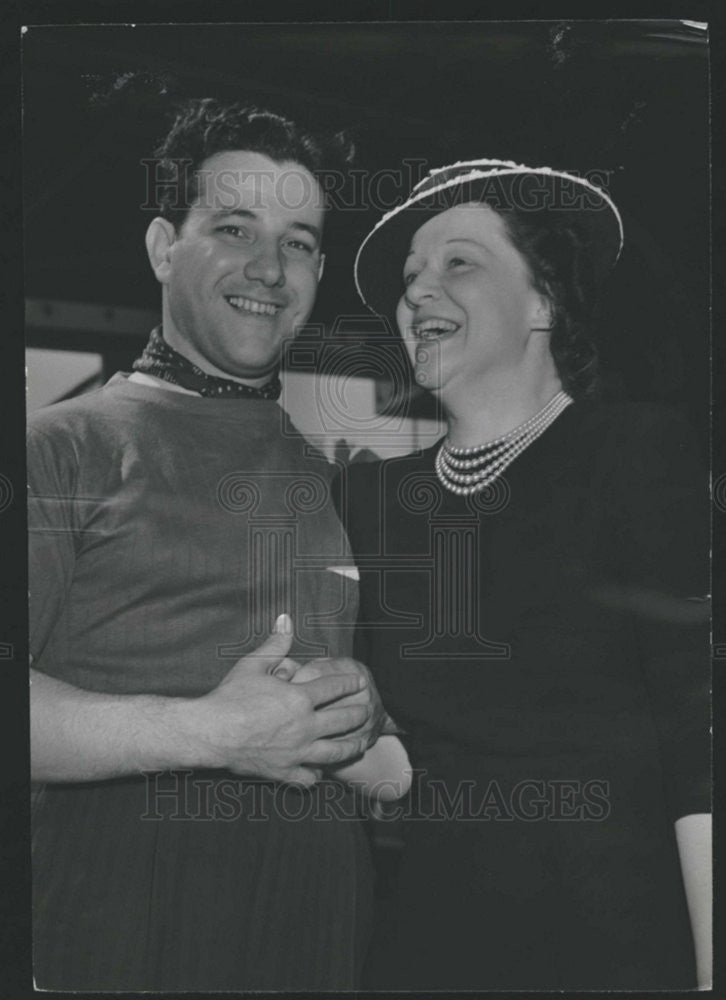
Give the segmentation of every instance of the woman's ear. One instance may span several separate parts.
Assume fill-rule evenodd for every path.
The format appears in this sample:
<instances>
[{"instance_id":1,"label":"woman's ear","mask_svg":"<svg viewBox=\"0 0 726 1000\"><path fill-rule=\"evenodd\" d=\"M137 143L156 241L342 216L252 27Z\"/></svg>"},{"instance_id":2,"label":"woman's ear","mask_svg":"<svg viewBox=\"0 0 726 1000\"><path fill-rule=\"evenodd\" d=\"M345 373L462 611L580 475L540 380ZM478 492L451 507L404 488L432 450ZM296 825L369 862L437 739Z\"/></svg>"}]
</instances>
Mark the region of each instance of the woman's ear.
<instances>
[{"instance_id":1,"label":"woman's ear","mask_svg":"<svg viewBox=\"0 0 726 1000\"><path fill-rule=\"evenodd\" d=\"M551 297L548 291L544 293L539 293L534 304L530 324L530 330L533 332L551 332L554 321L554 309Z\"/></svg>"},{"instance_id":2,"label":"woman's ear","mask_svg":"<svg viewBox=\"0 0 726 1000\"><path fill-rule=\"evenodd\" d=\"M147 252L152 269L158 281L163 284L168 283L171 269L170 252L176 237L176 232L172 223L160 217L156 217L152 220L147 229L145 240Z\"/></svg>"}]
</instances>

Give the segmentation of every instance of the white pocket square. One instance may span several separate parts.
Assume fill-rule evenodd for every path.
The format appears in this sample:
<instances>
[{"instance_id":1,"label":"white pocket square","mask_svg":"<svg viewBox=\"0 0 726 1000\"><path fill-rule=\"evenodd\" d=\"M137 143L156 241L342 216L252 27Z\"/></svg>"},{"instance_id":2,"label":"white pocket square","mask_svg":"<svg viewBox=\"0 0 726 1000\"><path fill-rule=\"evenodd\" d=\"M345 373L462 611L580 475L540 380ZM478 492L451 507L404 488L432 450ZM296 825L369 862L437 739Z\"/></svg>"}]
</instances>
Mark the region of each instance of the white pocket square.
<instances>
[{"instance_id":1,"label":"white pocket square","mask_svg":"<svg viewBox=\"0 0 726 1000\"><path fill-rule=\"evenodd\" d=\"M359 572L356 566L352 565L341 565L339 566L332 566L326 567L327 571L333 572L359 582Z\"/></svg>"}]
</instances>

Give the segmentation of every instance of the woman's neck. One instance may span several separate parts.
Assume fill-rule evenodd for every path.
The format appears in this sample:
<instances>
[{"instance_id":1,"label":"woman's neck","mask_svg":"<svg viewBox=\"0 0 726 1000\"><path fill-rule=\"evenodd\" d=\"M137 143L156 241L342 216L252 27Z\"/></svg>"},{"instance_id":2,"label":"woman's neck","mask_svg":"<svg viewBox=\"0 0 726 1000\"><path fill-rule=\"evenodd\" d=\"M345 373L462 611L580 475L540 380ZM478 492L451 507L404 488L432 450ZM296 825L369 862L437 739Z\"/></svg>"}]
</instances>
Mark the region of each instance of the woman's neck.
<instances>
[{"instance_id":1,"label":"woman's neck","mask_svg":"<svg viewBox=\"0 0 726 1000\"><path fill-rule=\"evenodd\" d=\"M448 423L448 440L450 445L456 448L470 448L485 443L511 431L541 410L563 388L553 365L552 371L539 372L536 379L522 379L519 372L512 380L499 374L495 379L477 384L476 389L470 392L452 390L441 394L441 401L446 411Z\"/></svg>"}]
</instances>

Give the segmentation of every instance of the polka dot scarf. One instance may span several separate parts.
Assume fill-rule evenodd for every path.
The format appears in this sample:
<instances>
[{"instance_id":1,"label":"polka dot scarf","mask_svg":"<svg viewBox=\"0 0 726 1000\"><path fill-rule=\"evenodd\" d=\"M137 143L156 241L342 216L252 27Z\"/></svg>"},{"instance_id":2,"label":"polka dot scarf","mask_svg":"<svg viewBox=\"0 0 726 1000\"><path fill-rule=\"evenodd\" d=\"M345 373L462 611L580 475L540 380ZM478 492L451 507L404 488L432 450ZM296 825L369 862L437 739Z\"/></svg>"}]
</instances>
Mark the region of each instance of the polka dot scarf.
<instances>
[{"instance_id":1,"label":"polka dot scarf","mask_svg":"<svg viewBox=\"0 0 726 1000\"><path fill-rule=\"evenodd\" d=\"M276 373L269 382L259 388L248 386L232 380L217 377L207 374L167 344L162 335L161 327L157 327L151 333L149 341L141 355L133 364L133 370L149 374L198 393L203 397L218 398L251 398L273 400L280 398L281 386L279 377Z\"/></svg>"}]
</instances>

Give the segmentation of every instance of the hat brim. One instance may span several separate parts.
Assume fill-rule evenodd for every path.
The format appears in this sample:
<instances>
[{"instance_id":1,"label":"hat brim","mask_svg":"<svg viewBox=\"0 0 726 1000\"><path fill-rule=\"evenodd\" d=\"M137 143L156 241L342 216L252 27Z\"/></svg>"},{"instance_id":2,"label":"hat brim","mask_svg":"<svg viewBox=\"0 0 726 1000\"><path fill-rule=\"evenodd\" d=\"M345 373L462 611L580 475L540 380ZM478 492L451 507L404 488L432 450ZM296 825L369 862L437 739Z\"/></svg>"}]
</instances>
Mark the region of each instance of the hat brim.
<instances>
[{"instance_id":1,"label":"hat brim","mask_svg":"<svg viewBox=\"0 0 726 1000\"><path fill-rule=\"evenodd\" d=\"M533 215L556 216L579 233L584 249L592 264L595 281L601 285L618 259L622 247L623 235L620 216L610 198L598 188L575 176L543 168L530 170L493 171L467 179L453 181L415 195L404 204L386 215L363 241L356 257L354 272L357 291L367 307L395 323L395 312L403 291L402 273L404 261L415 233L429 219L452 207L472 201L486 204L498 211L518 210Z\"/></svg>"}]
</instances>

